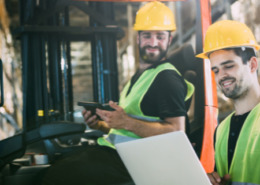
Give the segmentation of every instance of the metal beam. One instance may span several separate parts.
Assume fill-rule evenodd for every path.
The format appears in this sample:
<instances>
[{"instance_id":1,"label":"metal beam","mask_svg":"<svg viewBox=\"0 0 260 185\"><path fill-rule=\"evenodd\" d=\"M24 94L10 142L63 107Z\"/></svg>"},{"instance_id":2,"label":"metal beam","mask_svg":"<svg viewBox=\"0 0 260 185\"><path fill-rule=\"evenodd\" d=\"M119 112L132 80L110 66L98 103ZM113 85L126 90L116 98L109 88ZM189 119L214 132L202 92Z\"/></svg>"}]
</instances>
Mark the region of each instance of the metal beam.
<instances>
[{"instance_id":1,"label":"metal beam","mask_svg":"<svg viewBox=\"0 0 260 185\"><path fill-rule=\"evenodd\" d=\"M104 26L94 27L81 27L61 26L39 26L23 25L25 26L21 26L15 30L14 34L18 36L21 34L26 33L39 33L58 34L65 34L68 36L87 36L91 34L98 33L116 33L117 35L117 39L121 39L124 35L124 32L120 27L116 26L108 26L102 27Z\"/></svg>"},{"instance_id":2,"label":"metal beam","mask_svg":"<svg viewBox=\"0 0 260 185\"><path fill-rule=\"evenodd\" d=\"M73 6L90 16L91 18L101 25L105 26L106 25L116 25L118 24L114 21L110 19L109 19L100 13L96 11L95 11L84 2L75 1L67 0L58 0L56 3L51 1L52 4L53 2L53 6L48 6L48 9L38 9L40 10L34 12L34 15L27 18L28 23L41 24L45 22L51 17L58 13L59 13L69 6ZM28 6L32 5L27 3L26 5Z\"/></svg>"},{"instance_id":3,"label":"metal beam","mask_svg":"<svg viewBox=\"0 0 260 185\"><path fill-rule=\"evenodd\" d=\"M76 7L84 12L90 16L92 20L93 19L96 22L102 25L117 25L117 23L113 20L109 19L105 16L104 15L99 13L85 4L80 2L72 1L74 2L70 2L69 5L72 5Z\"/></svg>"}]
</instances>

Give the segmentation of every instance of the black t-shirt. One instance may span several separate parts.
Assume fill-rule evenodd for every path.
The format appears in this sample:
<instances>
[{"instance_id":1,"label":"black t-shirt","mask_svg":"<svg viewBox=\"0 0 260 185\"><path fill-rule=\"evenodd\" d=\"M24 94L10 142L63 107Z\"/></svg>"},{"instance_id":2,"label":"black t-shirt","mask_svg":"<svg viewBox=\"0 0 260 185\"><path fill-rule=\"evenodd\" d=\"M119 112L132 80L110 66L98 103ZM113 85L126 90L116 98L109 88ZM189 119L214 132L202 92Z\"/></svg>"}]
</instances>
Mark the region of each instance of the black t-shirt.
<instances>
[{"instance_id":1,"label":"black t-shirt","mask_svg":"<svg viewBox=\"0 0 260 185\"><path fill-rule=\"evenodd\" d=\"M160 72L155 79L149 88L143 99L141 103L141 110L145 115L159 117L163 119L167 117L171 117L186 116L185 98L187 93L187 86L184 80L176 71L172 70L165 70ZM131 84L127 94L130 92L132 87L137 80L144 71L137 71L137 73L133 76L131 80ZM152 65L147 69L154 68L163 63L167 62L167 60Z\"/></svg>"},{"instance_id":2,"label":"black t-shirt","mask_svg":"<svg viewBox=\"0 0 260 185\"><path fill-rule=\"evenodd\" d=\"M228 143L228 168L229 170L233 157L233 156L235 149L237 141L238 138L243 125L245 120L250 112L248 112L242 115L235 115L233 114L231 118L230 128L229 132ZM215 133L214 137L216 137L216 130Z\"/></svg>"},{"instance_id":3,"label":"black t-shirt","mask_svg":"<svg viewBox=\"0 0 260 185\"><path fill-rule=\"evenodd\" d=\"M230 167L234 152L237 141L239 135L245 120L247 117L249 113L248 111L247 113L246 113L242 115L233 115L231 119L230 129L229 133L228 144L228 168L230 168Z\"/></svg>"}]
</instances>

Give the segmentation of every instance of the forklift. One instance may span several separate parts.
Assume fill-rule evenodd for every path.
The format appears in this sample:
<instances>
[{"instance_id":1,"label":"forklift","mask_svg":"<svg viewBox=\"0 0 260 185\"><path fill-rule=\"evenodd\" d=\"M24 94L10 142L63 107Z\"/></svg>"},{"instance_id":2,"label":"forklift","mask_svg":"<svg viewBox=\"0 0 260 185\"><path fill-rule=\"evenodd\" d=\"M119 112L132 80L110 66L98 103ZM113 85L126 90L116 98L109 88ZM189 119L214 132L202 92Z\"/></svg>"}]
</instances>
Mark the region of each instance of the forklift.
<instances>
[{"instance_id":1,"label":"forklift","mask_svg":"<svg viewBox=\"0 0 260 185\"><path fill-rule=\"evenodd\" d=\"M93 101L103 104L111 100L117 102L119 98L119 86L117 56L117 41L124 37L124 30L117 25L114 14L114 4L120 2L135 3L141 0L84 0L79 1L69 0L20 0L20 26L14 30L15 37L21 41L22 72L23 110L23 127L21 132L0 142L0 184L11 185L39 184L44 173L52 163L60 157L70 152L79 150L87 146L104 134L99 131L86 129L86 125L75 120L73 81L71 42L89 42L91 46L91 61L93 92ZM210 0L196 0L196 25L191 34L196 30L196 52L189 43L181 46L172 53L170 57L173 61L184 61L180 64L175 63L176 68L185 76L191 80L195 87L194 104L194 118L189 125L190 140L196 144L194 148L206 172L211 172L214 168L214 158L213 135L218 122L217 117L218 109L216 87L213 74L211 70L209 61L195 58L195 53L201 53L203 40L208 26L219 18L224 12L215 11L211 16ZM73 7L89 16L89 26L71 26L70 19L69 7ZM35 153L42 154L43 159L48 158L48 162L38 166L33 159ZM1 105L3 105L3 93L1 89ZM3 88L3 82L0 87ZM188 74L196 74L191 76ZM171 0L181 3L176 0Z\"/></svg>"}]
</instances>

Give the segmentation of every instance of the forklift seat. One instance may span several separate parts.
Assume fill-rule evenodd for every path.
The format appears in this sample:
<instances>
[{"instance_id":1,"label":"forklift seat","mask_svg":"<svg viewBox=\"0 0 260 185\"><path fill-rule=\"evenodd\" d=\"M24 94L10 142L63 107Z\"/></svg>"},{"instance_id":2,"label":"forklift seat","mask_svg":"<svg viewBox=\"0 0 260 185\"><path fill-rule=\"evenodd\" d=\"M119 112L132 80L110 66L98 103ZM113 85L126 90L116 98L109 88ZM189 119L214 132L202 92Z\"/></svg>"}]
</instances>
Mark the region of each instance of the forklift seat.
<instances>
[{"instance_id":1,"label":"forklift seat","mask_svg":"<svg viewBox=\"0 0 260 185\"><path fill-rule=\"evenodd\" d=\"M168 58L171 62L181 74L183 77L185 79L194 85L195 88L196 86L196 79L197 75L196 68L196 60L194 51L191 44L184 44L184 45L177 49L169 53ZM189 138L190 138L190 125L189 118L190 117L186 116L186 132ZM190 107L192 99L191 97L189 100L185 102L186 110L188 111Z\"/></svg>"},{"instance_id":2,"label":"forklift seat","mask_svg":"<svg viewBox=\"0 0 260 185\"><path fill-rule=\"evenodd\" d=\"M191 44L184 44L184 45L173 51L168 54L168 57L172 63L178 70L182 75L185 79L185 76L188 74L186 73L191 71L195 72L196 70L196 60L194 51Z\"/></svg>"}]
</instances>

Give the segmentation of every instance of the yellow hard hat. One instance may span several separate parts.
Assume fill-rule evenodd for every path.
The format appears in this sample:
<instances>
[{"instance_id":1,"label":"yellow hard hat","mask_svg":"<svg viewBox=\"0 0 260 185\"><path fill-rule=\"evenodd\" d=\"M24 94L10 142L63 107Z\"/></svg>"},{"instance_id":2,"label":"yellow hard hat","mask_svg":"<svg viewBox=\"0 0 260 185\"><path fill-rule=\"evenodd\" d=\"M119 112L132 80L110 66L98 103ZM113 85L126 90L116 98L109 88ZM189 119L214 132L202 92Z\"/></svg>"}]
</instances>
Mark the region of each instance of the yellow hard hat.
<instances>
[{"instance_id":1,"label":"yellow hard hat","mask_svg":"<svg viewBox=\"0 0 260 185\"><path fill-rule=\"evenodd\" d=\"M257 43L255 38L251 30L244 24L240 22L231 20L223 20L215 23L210 26L209 27L206 33L204 45L204 52L200 54L196 55L196 57L201 58L207 59L209 53L218 50L226 48L246 47L250 47L255 49L259 51L260 47Z\"/></svg>"},{"instance_id":2,"label":"yellow hard hat","mask_svg":"<svg viewBox=\"0 0 260 185\"><path fill-rule=\"evenodd\" d=\"M153 1L146 4L141 8L139 10L137 13L136 17L136 21L134 27L135 30L167 30L172 31L176 30L175 18L171 10L164 4L160 2L156 1Z\"/></svg>"}]
</instances>

